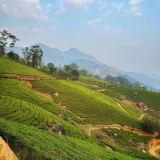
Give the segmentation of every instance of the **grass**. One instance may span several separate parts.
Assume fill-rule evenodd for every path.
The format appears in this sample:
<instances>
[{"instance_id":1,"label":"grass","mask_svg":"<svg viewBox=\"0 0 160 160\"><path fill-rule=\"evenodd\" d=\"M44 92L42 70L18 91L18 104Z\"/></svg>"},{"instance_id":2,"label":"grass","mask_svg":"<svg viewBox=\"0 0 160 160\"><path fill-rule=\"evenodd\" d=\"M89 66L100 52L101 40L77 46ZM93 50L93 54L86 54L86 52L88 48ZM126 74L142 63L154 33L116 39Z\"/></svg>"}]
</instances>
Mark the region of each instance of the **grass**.
<instances>
[{"instance_id":1,"label":"grass","mask_svg":"<svg viewBox=\"0 0 160 160\"><path fill-rule=\"evenodd\" d=\"M0 134L6 141L6 137L11 147L16 154L16 149L21 154L17 154L18 158L21 159L28 159L31 157L35 160L64 160L62 159L69 160L76 160L74 159L81 160L115 160L139 160L141 159L131 157L120 153L108 150L106 148L98 146L95 144L85 141L65 136L60 136L55 134L51 134L32 127L28 127L24 125L4 120L4 119L0 118ZM21 149L24 148L23 150Z\"/></svg>"},{"instance_id":2,"label":"grass","mask_svg":"<svg viewBox=\"0 0 160 160\"><path fill-rule=\"evenodd\" d=\"M84 121L89 123L96 124L111 124L115 123L120 124L126 124L134 126L138 126L139 122L133 117L128 113L124 111L118 106L117 102L112 99L108 96L98 93L96 93L91 90L76 84L76 82L74 85L74 82L62 81L54 80L56 81L49 81L42 80L38 81L34 81L32 84L34 89L39 90L39 91L48 93L52 95L57 92L60 93L58 97L54 96L54 99L56 103L62 102L60 103L64 106L65 106L79 116L86 119Z\"/></svg>"},{"instance_id":3,"label":"grass","mask_svg":"<svg viewBox=\"0 0 160 160\"><path fill-rule=\"evenodd\" d=\"M26 66L24 65L11 60L3 57L0 57L0 73L9 74L18 74L23 75L34 76L47 77L51 77L51 76L44 73L38 70L31 67Z\"/></svg>"},{"instance_id":4,"label":"grass","mask_svg":"<svg viewBox=\"0 0 160 160\"><path fill-rule=\"evenodd\" d=\"M132 88L128 88L123 86L112 84L113 85L108 85L104 88L106 88L106 91L104 93L113 97L115 97L121 99L121 98L123 95L126 99L136 102L142 102L146 104L150 109L159 110L160 110L160 93L153 92L140 89ZM122 96L120 96L121 94Z\"/></svg>"}]
</instances>

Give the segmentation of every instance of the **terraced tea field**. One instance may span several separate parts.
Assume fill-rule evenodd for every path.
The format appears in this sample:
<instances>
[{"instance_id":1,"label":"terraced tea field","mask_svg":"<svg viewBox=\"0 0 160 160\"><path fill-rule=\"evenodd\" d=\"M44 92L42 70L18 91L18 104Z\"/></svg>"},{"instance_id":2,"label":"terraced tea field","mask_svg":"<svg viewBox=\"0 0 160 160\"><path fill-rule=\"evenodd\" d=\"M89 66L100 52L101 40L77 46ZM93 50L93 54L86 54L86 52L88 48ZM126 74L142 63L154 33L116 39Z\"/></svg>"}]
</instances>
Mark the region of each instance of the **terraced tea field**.
<instances>
[{"instance_id":1,"label":"terraced tea field","mask_svg":"<svg viewBox=\"0 0 160 160\"><path fill-rule=\"evenodd\" d=\"M0 95L4 96L8 96L13 98L25 101L32 104L37 105L55 114L59 114L60 112L60 110L58 106L54 103L47 101L37 94L36 93L36 92L32 90L23 83L18 81L19 80L10 79L0 78Z\"/></svg>"},{"instance_id":2,"label":"terraced tea field","mask_svg":"<svg viewBox=\"0 0 160 160\"><path fill-rule=\"evenodd\" d=\"M61 81L57 80L53 81L49 81L41 80L39 81L34 81L32 84L34 89L35 89L42 92L48 93L52 95L55 93L59 93L59 96L53 96L56 103L61 103L62 106L65 106L79 116L84 119L85 122L96 124L111 124L115 123L120 124L126 124L134 126L139 126L139 122L133 117L128 113L127 113L118 106L117 102L112 99L108 96L103 95L98 93L95 93L91 90L84 87L82 87L76 84L76 86L73 82Z\"/></svg>"},{"instance_id":3,"label":"terraced tea field","mask_svg":"<svg viewBox=\"0 0 160 160\"><path fill-rule=\"evenodd\" d=\"M140 89L133 88L129 88L118 85L117 85L111 84L113 85L108 85L105 87L106 91L104 93L108 95L112 95L110 96L115 97L121 99L121 95L123 95L126 99L136 102L142 102L146 104L150 109L156 110L160 110L160 93L153 92Z\"/></svg>"},{"instance_id":4,"label":"terraced tea field","mask_svg":"<svg viewBox=\"0 0 160 160\"><path fill-rule=\"evenodd\" d=\"M22 151L20 157L23 158L26 156L28 156L24 158L29 158L32 154L32 158L41 160L42 159L58 160L63 159L73 160L78 159L88 160L92 160L96 159L99 160L103 159L112 160L116 159L117 160L139 160L141 159L131 157L117 152L111 151L105 148L89 142L65 136L61 136L54 134L47 133L46 131L39 130L35 128L28 127L24 125L19 124L9 121L0 118L0 134L1 134L3 138L8 137L9 142L13 142L11 148L19 149L18 145L19 146L23 145L22 146L26 148L24 154Z\"/></svg>"}]
</instances>

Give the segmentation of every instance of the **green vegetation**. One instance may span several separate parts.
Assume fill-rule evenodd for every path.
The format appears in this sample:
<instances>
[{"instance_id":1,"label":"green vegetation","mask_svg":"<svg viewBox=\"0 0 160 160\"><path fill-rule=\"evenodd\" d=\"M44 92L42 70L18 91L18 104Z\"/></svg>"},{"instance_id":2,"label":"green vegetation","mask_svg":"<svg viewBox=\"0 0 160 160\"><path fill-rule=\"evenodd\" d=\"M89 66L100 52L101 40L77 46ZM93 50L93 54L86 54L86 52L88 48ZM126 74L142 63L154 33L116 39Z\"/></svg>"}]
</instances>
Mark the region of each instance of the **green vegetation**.
<instances>
[{"instance_id":1,"label":"green vegetation","mask_svg":"<svg viewBox=\"0 0 160 160\"><path fill-rule=\"evenodd\" d=\"M33 105L24 101L2 96L0 96L0 116L6 119L20 123L21 123L25 124L29 126L33 126L42 129L46 129L52 128L53 133L54 132L58 132L58 127L57 129L54 125L55 122L59 124L63 129L63 134L68 135L72 137L77 137L81 139L85 139L85 135L81 132L79 128L75 126L73 126L64 121L57 116L49 112L42 108L35 105Z\"/></svg>"},{"instance_id":2,"label":"green vegetation","mask_svg":"<svg viewBox=\"0 0 160 160\"><path fill-rule=\"evenodd\" d=\"M23 83L18 81L19 80L9 79L1 78L0 81L0 95L4 96L8 96L13 98L25 101L32 104L37 105L55 114L59 114L60 113L60 109L59 108L55 103L47 101L40 96L36 94L36 92L32 90Z\"/></svg>"},{"instance_id":3,"label":"green vegetation","mask_svg":"<svg viewBox=\"0 0 160 160\"><path fill-rule=\"evenodd\" d=\"M135 147L139 144L137 143L142 143L147 144L151 139L151 137L144 136L140 136L134 133L126 131L122 129L121 130L115 129L103 129L103 133L104 131L108 136L112 138L117 142L123 145L128 146L135 146Z\"/></svg>"},{"instance_id":4,"label":"green vegetation","mask_svg":"<svg viewBox=\"0 0 160 160\"><path fill-rule=\"evenodd\" d=\"M10 45L9 43L10 48L13 48L14 47L16 42L20 40L15 36L7 31L8 30L2 30L4 31L0 31L0 56L4 56L5 54L5 48L7 45L9 40L10 41Z\"/></svg>"},{"instance_id":5,"label":"green vegetation","mask_svg":"<svg viewBox=\"0 0 160 160\"><path fill-rule=\"evenodd\" d=\"M114 77L110 75L107 75L104 79L109 82L118 83L122 85L123 86L135 88L141 88L141 85L138 81L134 83L128 80L126 77L122 76L118 76ZM146 87L142 87L145 89L146 89Z\"/></svg>"},{"instance_id":6,"label":"green vegetation","mask_svg":"<svg viewBox=\"0 0 160 160\"><path fill-rule=\"evenodd\" d=\"M110 151L105 148L96 145L89 142L76 139L65 136L61 136L54 134L47 133L46 131L39 130L35 128L11 122L0 118L0 135L6 140L10 143L13 150L25 148L24 153L22 151L18 158L21 159L28 159L31 157L32 159L47 160L64 159L73 160L77 159L82 160L80 159L87 160L92 160L96 159L99 160L103 159L112 160L116 159L117 160L138 160L138 159L119 153L112 151Z\"/></svg>"},{"instance_id":7,"label":"green vegetation","mask_svg":"<svg viewBox=\"0 0 160 160\"><path fill-rule=\"evenodd\" d=\"M52 62L46 66L42 64L43 52L38 45L32 46L30 48L26 47L23 51L24 58L20 58L18 54L14 53L12 50L18 40L15 36L5 30L0 33L0 122L0 135L9 145L19 159L30 160L89 160L144 160L157 159L148 154L141 152L148 149L146 144L152 139L150 137L142 136L122 130L112 129L97 129L94 124L116 124L127 125L140 128L149 133L160 132L160 124L159 111L153 113L153 110L143 111L136 107L123 103L122 100L127 99L136 102L142 102L152 109L159 110L160 98L160 94L134 88L128 88L107 82L94 75L89 75L86 70L79 70L79 67L74 63L57 68ZM23 83L18 80L15 74L27 78L32 78L32 76L45 77L50 77L54 76L58 79L66 79L64 80L37 80ZM119 82L124 85L131 87L130 81L122 77L112 78L114 77L106 77L115 82ZM11 52L5 54L5 48L9 41L10 43ZM133 87L140 88L139 83L135 83ZM89 130L93 125L93 129ZM33 68L40 68L38 70ZM109 146L110 150L106 148ZM117 125L111 125L115 127ZM30 89L27 85L31 87Z\"/></svg>"},{"instance_id":8,"label":"green vegetation","mask_svg":"<svg viewBox=\"0 0 160 160\"><path fill-rule=\"evenodd\" d=\"M143 111L137 107L136 107L132 105L128 105L120 101L117 102L122 106L122 108L125 110L134 117L138 119L143 113Z\"/></svg>"},{"instance_id":9,"label":"green vegetation","mask_svg":"<svg viewBox=\"0 0 160 160\"><path fill-rule=\"evenodd\" d=\"M73 82L65 81L53 80L55 81L48 81L43 80L39 81L35 81L31 84L33 84L33 88L42 92L48 93L52 95L57 92L59 93L59 97L55 96L53 97L56 103L60 103L61 101L61 105L65 106L79 116L83 118L85 122L87 122L95 124L111 124L115 123L120 124L128 124L134 126L139 126L139 122L133 117L128 113L127 113L118 106L117 102L116 102L108 96L102 94L96 93L89 89L80 86Z\"/></svg>"},{"instance_id":10,"label":"green vegetation","mask_svg":"<svg viewBox=\"0 0 160 160\"><path fill-rule=\"evenodd\" d=\"M21 64L16 62L3 57L0 57L0 73L18 74L25 75L34 76L47 77L51 77L51 76L46 74L42 72L27 66Z\"/></svg>"},{"instance_id":11,"label":"green vegetation","mask_svg":"<svg viewBox=\"0 0 160 160\"><path fill-rule=\"evenodd\" d=\"M119 85L111 84L112 85L108 85L104 88L106 88L106 91L104 93L108 95L109 94L114 97L114 94L116 98L120 97L118 98L122 99L124 98L135 102L142 102L146 104L150 109L160 110L160 93L153 92L144 90L143 89L129 88ZM121 96L116 96L118 95L123 95ZM107 91L109 90L110 92Z\"/></svg>"},{"instance_id":12,"label":"green vegetation","mask_svg":"<svg viewBox=\"0 0 160 160\"><path fill-rule=\"evenodd\" d=\"M98 134L100 138L99 140L98 138L98 143L102 146L107 146L107 148L109 148L117 152L118 152L129 155L136 158L140 158L142 160L157 160L157 158L152 156L148 153L145 153L142 151L147 150L147 144L144 144L151 138L149 137L145 137L134 134L130 133L132 132L127 132L122 130L110 129L108 129L108 131L103 132L103 128L102 131L102 132ZM137 137L139 142L136 141L136 139ZM124 135L124 141L122 138ZM135 143L133 140L131 139L135 139ZM94 136L97 137L97 134ZM107 133L108 132L110 133Z\"/></svg>"}]
</instances>

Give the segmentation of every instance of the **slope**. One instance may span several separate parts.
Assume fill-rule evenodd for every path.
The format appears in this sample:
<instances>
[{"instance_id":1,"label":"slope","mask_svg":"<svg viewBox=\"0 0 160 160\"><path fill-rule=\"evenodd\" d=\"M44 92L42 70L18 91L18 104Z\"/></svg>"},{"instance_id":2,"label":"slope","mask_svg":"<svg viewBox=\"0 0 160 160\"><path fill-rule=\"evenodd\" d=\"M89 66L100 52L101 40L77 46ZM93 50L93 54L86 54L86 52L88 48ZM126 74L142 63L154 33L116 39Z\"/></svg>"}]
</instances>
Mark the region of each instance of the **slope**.
<instances>
[{"instance_id":1,"label":"slope","mask_svg":"<svg viewBox=\"0 0 160 160\"><path fill-rule=\"evenodd\" d=\"M59 96L53 96L54 99L57 104L61 103L60 104L73 112L79 116L84 119L84 122L96 124L112 124L116 123L121 124L127 124L138 127L139 126L139 122L133 117L120 108L116 101L109 97L109 96L98 93L96 93L91 90L81 86L76 83L67 81L62 81L58 80L52 81L39 80L41 81L36 81L32 82L33 88L42 92L48 93L52 95L54 95L54 93L59 93Z\"/></svg>"},{"instance_id":2,"label":"slope","mask_svg":"<svg viewBox=\"0 0 160 160\"><path fill-rule=\"evenodd\" d=\"M4 137L8 137L8 141L12 144L11 147L14 150L12 151L19 150L19 155L17 154L18 158L24 158L26 155L25 159L26 158L32 157L32 159L44 160L51 159L49 160L61 159L76 160L74 159L92 160L96 159L99 160L108 159L106 160L111 160L115 159L120 160L138 160L138 159L119 153L112 151L108 150L105 148L96 145L89 142L67 137L57 135L48 133L45 131L39 130L35 128L28 127L24 125L13 123L15 122L7 121L5 120L0 118L0 133L5 140L7 139ZM21 146L20 148L17 146Z\"/></svg>"},{"instance_id":3,"label":"slope","mask_svg":"<svg viewBox=\"0 0 160 160\"><path fill-rule=\"evenodd\" d=\"M6 58L0 57L0 73L2 73L7 74L5 73L14 74L18 74L32 76L47 77L52 77L36 69L26 66L11 60Z\"/></svg>"}]
</instances>

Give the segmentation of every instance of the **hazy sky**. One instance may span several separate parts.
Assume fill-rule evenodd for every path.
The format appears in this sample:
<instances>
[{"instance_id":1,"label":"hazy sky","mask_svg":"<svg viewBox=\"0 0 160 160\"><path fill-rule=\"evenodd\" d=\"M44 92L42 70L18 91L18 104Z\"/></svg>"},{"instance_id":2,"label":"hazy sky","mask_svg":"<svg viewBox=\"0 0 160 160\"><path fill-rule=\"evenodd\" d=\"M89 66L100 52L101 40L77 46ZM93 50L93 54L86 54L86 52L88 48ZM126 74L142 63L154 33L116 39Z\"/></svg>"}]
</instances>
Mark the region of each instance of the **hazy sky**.
<instances>
[{"instance_id":1,"label":"hazy sky","mask_svg":"<svg viewBox=\"0 0 160 160\"><path fill-rule=\"evenodd\" d=\"M29 46L38 43L42 43L54 48L65 50L75 47L84 52L92 55L104 63L124 70L145 73L155 73L160 74L160 0L0 0L0 30L5 29L16 35L21 41L17 43L17 46Z\"/></svg>"}]
</instances>

